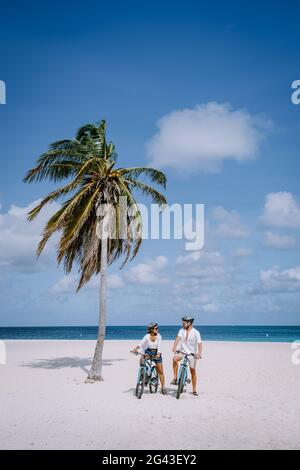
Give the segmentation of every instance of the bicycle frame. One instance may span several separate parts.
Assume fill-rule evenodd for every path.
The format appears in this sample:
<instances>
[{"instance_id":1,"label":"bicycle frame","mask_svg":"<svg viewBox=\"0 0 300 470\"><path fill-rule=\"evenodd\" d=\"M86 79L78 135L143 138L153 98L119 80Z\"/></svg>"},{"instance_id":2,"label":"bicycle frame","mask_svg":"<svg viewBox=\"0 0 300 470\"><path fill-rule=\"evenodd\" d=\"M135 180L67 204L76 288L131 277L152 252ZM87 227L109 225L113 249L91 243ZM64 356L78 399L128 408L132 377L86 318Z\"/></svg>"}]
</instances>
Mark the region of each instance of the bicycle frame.
<instances>
[{"instance_id":1,"label":"bicycle frame","mask_svg":"<svg viewBox=\"0 0 300 470\"><path fill-rule=\"evenodd\" d=\"M181 364L179 369L178 374L178 375L177 379L179 383L179 381L181 374L183 368L184 370L184 384L186 383L188 376L188 354L185 354L184 358Z\"/></svg>"},{"instance_id":2,"label":"bicycle frame","mask_svg":"<svg viewBox=\"0 0 300 470\"><path fill-rule=\"evenodd\" d=\"M150 380L152 376L152 372L155 367L156 369L156 365L154 361L152 356L146 355L141 353L137 353L137 355L141 355L143 358L143 360L139 367L138 377L138 381L139 381L141 377L142 372L143 370L146 376L146 383Z\"/></svg>"},{"instance_id":3,"label":"bicycle frame","mask_svg":"<svg viewBox=\"0 0 300 470\"><path fill-rule=\"evenodd\" d=\"M181 351L176 351L185 355L179 369L178 373L177 382L179 383L182 371L183 371L184 376L183 377L183 386L187 385L186 384L186 383L190 383L190 379L188 379L188 371L189 369L188 356L192 356L195 357L195 354L192 353L188 354Z\"/></svg>"}]
</instances>

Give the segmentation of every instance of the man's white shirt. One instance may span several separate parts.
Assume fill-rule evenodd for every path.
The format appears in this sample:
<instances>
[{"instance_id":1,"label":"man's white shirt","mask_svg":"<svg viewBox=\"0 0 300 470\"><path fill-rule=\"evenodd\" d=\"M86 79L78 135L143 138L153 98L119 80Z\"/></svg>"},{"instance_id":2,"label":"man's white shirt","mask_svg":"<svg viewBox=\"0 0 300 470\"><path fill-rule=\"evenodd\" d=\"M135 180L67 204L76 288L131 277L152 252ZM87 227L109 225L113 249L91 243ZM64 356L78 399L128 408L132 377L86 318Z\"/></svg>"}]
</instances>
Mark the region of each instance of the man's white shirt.
<instances>
[{"instance_id":1,"label":"man's white shirt","mask_svg":"<svg viewBox=\"0 0 300 470\"><path fill-rule=\"evenodd\" d=\"M199 331L194 328L190 330L186 330L183 328L181 328L178 333L179 338L180 336L180 341L177 347L177 349L187 354L189 354L193 353L193 354L197 353L197 350L198 344L202 342L201 336Z\"/></svg>"}]
</instances>

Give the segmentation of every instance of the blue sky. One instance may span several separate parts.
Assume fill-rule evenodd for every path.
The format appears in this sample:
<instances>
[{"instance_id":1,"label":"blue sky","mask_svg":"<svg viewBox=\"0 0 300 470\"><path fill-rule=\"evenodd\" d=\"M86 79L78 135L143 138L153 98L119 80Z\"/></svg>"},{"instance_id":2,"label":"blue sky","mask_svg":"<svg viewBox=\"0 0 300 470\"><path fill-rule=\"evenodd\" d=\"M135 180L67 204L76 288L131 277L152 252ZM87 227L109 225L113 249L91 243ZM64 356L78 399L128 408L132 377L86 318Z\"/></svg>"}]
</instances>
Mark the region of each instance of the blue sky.
<instances>
[{"instance_id":1,"label":"blue sky","mask_svg":"<svg viewBox=\"0 0 300 470\"><path fill-rule=\"evenodd\" d=\"M299 39L299 4L295 1L265 3L257 2L130 2L74 1L28 2L12 1L1 7L0 52L0 77L7 85L7 105L0 105L0 156L1 160L0 211L0 270L1 325L76 325L97 323L99 299L97 281L75 296L76 271L68 279L55 265L54 244L50 245L44 257L37 262L34 256L34 249L43 225L52 211L45 212L37 223L29 226L24 218L29 205L54 187L49 184L23 185L22 176L53 140L72 137L79 126L90 121L107 120L109 136L117 146L120 166L147 165L152 161L168 175L167 199L171 203L204 203L206 210L205 250L193 254L186 252L182 241L146 241L136 260L121 271L117 265L111 268L108 324L143 324L154 318L165 324L175 324L182 311L194 312L199 324L299 324L300 276L299 241L300 222L299 179L300 107L291 103L291 82L300 78Z\"/></svg>"}]
</instances>

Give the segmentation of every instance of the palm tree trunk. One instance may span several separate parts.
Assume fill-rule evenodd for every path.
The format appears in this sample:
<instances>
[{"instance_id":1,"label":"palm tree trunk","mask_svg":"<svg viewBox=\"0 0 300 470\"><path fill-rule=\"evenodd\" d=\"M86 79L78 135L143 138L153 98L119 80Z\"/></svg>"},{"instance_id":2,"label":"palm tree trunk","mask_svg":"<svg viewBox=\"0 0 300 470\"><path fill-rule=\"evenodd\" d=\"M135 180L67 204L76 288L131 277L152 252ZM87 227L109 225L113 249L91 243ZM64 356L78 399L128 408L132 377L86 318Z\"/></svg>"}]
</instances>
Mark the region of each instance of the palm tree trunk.
<instances>
[{"instance_id":1,"label":"palm tree trunk","mask_svg":"<svg viewBox=\"0 0 300 470\"><path fill-rule=\"evenodd\" d=\"M102 370L102 358L106 327L106 307L107 277L106 273L107 269L107 259L108 241L107 236L103 236L101 240L101 261L100 284L100 303L99 318L98 337L92 364L88 377L87 381L103 381Z\"/></svg>"}]
</instances>

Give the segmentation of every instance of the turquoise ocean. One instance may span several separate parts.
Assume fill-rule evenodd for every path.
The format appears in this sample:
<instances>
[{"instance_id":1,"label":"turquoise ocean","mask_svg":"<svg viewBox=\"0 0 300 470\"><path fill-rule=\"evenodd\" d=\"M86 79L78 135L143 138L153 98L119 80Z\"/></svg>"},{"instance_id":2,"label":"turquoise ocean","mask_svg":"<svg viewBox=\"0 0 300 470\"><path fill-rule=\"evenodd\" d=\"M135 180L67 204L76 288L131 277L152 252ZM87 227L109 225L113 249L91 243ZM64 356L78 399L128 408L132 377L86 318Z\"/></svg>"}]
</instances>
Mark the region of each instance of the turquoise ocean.
<instances>
[{"instance_id":1,"label":"turquoise ocean","mask_svg":"<svg viewBox=\"0 0 300 470\"><path fill-rule=\"evenodd\" d=\"M194 325L200 331L204 341L229 341L252 342L287 342L300 341L300 326L208 326ZM35 339L78 340L94 340L97 336L97 326L61 326L59 327L0 327L0 339ZM132 340L140 339L146 332L145 326L108 326L106 330L106 338L118 340ZM174 339L180 327L172 325L173 326L161 325L160 330L163 339Z\"/></svg>"}]
</instances>

